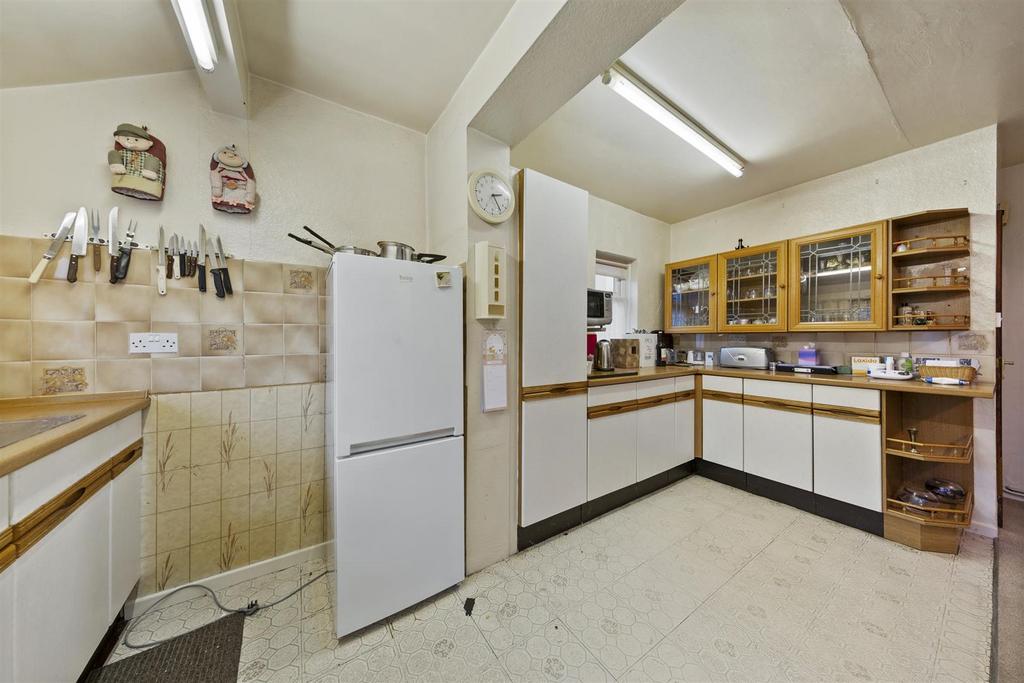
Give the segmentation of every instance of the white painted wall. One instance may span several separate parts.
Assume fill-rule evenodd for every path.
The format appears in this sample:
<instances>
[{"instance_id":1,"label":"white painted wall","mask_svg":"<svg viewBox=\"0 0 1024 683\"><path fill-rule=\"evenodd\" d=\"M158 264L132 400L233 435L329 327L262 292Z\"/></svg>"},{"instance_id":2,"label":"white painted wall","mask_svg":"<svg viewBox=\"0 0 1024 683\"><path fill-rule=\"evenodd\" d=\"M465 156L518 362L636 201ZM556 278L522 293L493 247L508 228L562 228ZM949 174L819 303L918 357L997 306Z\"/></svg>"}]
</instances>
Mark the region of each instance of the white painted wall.
<instances>
[{"instance_id":1,"label":"white painted wall","mask_svg":"<svg viewBox=\"0 0 1024 683\"><path fill-rule=\"evenodd\" d=\"M196 236L199 223L222 235L227 251L245 258L323 265L327 258L285 237L305 224L334 241L372 247L381 239L396 239L426 250L425 135L253 76L250 82L250 121L213 113L206 104L193 71L108 80L0 90L0 233L33 236L55 228L64 211L82 205L101 209L103 216L114 204L120 205L122 225L131 217L140 221L139 241L155 243L158 226ZM114 129L120 122L146 123L168 148L168 182L163 202L146 202L111 193L106 158ZM254 166L260 199L256 212L246 217L213 211L209 198L209 157L219 146L235 142Z\"/></svg>"},{"instance_id":2,"label":"white painted wall","mask_svg":"<svg viewBox=\"0 0 1024 683\"><path fill-rule=\"evenodd\" d=\"M964 353L980 357L987 381L994 380L996 155L996 126L991 126L793 187L675 224L671 229L671 261L730 250L740 236L749 246L929 209L967 207L971 213L971 302L972 332L985 335L984 350ZM996 535L995 428L994 400L975 400L975 529L989 535ZM947 339L945 348L958 353L957 334L951 343Z\"/></svg>"},{"instance_id":3,"label":"white painted wall","mask_svg":"<svg viewBox=\"0 0 1024 683\"><path fill-rule=\"evenodd\" d=\"M1002 276L1003 316L1003 358L1014 363L1005 367L1003 378L1003 430L1004 486L1024 493L1024 422L1013 417L1024 403L1024 163L999 170L999 203L1007 212L1007 221L1003 230L1002 256L1003 262Z\"/></svg>"},{"instance_id":4,"label":"white painted wall","mask_svg":"<svg viewBox=\"0 0 1024 683\"><path fill-rule=\"evenodd\" d=\"M631 276L637 284L638 302L637 327L648 330L661 329L663 325L662 307L663 293L662 289L664 270L670 242L670 225L590 194L589 205L588 247L590 255L587 286L592 287L594 282L594 267L596 251L604 251L636 259L631 265Z\"/></svg>"}]
</instances>

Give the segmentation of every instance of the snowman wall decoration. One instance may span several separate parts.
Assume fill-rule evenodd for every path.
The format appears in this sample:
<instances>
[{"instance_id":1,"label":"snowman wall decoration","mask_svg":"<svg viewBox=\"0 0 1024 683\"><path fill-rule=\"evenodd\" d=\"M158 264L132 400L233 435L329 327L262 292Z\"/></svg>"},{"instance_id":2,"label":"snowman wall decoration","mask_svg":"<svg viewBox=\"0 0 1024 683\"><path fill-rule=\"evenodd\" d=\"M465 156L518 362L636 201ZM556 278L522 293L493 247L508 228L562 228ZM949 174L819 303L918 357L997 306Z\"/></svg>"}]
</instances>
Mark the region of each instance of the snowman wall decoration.
<instances>
[{"instance_id":1,"label":"snowman wall decoration","mask_svg":"<svg viewBox=\"0 0 1024 683\"><path fill-rule=\"evenodd\" d=\"M167 158L165 145L149 132L146 127L122 122L114 132L114 149L108 152L108 165L112 175L111 188L116 193L145 200L158 201L162 200L165 186Z\"/></svg>"},{"instance_id":2,"label":"snowman wall decoration","mask_svg":"<svg viewBox=\"0 0 1024 683\"><path fill-rule=\"evenodd\" d=\"M237 151L235 145L228 145L219 149L213 154L210 164L210 175L212 204L214 209L229 213L249 214L254 208L256 203L256 183L254 171L243 155Z\"/></svg>"}]
</instances>

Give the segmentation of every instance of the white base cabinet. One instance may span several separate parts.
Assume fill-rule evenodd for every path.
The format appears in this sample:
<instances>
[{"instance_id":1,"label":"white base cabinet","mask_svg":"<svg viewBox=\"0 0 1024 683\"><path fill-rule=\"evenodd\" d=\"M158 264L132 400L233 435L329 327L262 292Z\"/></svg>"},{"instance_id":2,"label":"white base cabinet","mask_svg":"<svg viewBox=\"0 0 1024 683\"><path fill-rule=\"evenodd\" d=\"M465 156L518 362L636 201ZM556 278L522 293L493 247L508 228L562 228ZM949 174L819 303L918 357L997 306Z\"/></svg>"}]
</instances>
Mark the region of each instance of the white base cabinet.
<instances>
[{"instance_id":1,"label":"white base cabinet","mask_svg":"<svg viewBox=\"0 0 1024 683\"><path fill-rule=\"evenodd\" d=\"M739 470L744 470L744 455L743 451L744 441L743 404L706 398L702 402L702 435L703 439L702 456L704 460Z\"/></svg>"},{"instance_id":2,"label":"white base cabinet","mask_svg":"<svg viewBox=\"0 0 1024 683\"><path fill-rule=\"evenodd\" d=\"M4 571L0 573L0 681L5 683L14 680L13 673L13 601L14 575L13 567L9 567Z\"/></svg>"},{"instance_id":3,"label":"white base cabinet","mask_svg":"<svg viewBox=\"0 0 1024 683\"><path fill-rule=\"evenodd\" d=\"M587 498L587 395L581 393L562 397L524 401L521 405L522 430L520 483L521 489L520 526L527 526L584 503Z\"/></svg>"},{"instance_id":4,"label":"white base cabinet","mask_svg":"<svg viewBox=\"0 0 1024 683\"><path fill-rule=\"evenodd\" d=\"M637 422L637 480L642 480L665 471L683 462L680 457L676 431L676 407L675 401L652 407L642 408L636 412ZM692 425L690 440L692 444Z\"/></svg>"},{"instance_id":5,"label":"white base cabinet","mask_svg":"<svg viewBox=\"0 0 1024 683\"><path fill-rule=\"evenodd\" d=\"M636 482L638 477L638 443L638 411L630 411L624 413L588 419L587 480L587 499L591 500L625 487Z\"/></svg>"},{"instance_id":6,"label":"white base cabinet","mask_svg":"<svg viewBox=\"0 0 1024 683\"><path fill-rule=\"evenodd\" d=\"M813 391L815 407L813 427L814 451L814 493L878 512L882 512L881 478L882 474L882 439L880 422L868 416L881 410L881 394L875 390L815 386Z\"/></svg>"},{"instance_id":7,"label":"white base cabinet","mask_svg":"<svg viewBox=\"0 0 1024 683\"><path fill-rule=\"evenodd\" d=\"M743 408L744 468L746 472L766 479L809 491L813 487L812 466L812 417L810 412L794 412L744 404Z\"/></svg>"},{"instance_id":8,"label":"white base cabinet","mask_svg":"<svg viewBox=\"0 0 1024 683\"><path fill-rule=\"evenodd\" d=\"M110 579L108 609L108 624L112 622L123 606L139 579L139 560L141 541L141 531L138 516L141 509L141 477L143 465L141 457L110 482Z\"/></svg>"}]
</instances>

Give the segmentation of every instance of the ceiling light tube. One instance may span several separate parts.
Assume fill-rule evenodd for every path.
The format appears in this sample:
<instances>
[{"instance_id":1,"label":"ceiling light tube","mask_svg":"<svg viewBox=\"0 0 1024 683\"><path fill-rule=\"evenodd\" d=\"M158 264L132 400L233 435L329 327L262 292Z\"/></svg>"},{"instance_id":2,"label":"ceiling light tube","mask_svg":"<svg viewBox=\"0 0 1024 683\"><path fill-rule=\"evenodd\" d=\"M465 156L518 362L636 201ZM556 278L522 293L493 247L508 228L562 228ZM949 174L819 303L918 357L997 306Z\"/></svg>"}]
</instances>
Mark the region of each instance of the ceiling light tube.
<instances>
[{"instance_id":1,"label":"ceiling light tube","mask_svg":"<svg viewBox=\"0 0 1024 683\"><path fill-rule=\"evenodd\" d=\"M710 134L684 112L646 84L618 61L603 74L602 82L639 109L671 131L736 177L743 176L744 162L734 153Z\"/></svg>"},{"instance_id":2,"label":"ceiling light tube","mask_svg":"<svg viewBox=\"0 0 1024 683\"><path fill-rule=\"evenodd\" d=\"M200 69L207 72L212 72L216 68L217 56L209 21L203 0L172 0L176 9L195 60Z\"/></svg>"}]
</instances>

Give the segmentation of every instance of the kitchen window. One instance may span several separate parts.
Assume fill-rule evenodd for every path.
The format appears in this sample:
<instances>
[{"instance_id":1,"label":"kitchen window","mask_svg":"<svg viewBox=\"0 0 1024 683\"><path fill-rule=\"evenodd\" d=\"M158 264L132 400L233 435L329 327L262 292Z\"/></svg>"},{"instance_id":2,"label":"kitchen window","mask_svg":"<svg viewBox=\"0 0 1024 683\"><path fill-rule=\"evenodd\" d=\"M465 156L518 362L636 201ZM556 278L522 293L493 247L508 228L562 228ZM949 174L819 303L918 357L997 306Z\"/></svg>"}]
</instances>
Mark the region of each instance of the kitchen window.
<instances>
[{"instance_id":1,"label":"kitchen window","mask_svg":"<svg viewBox=\"0 0 1024 683\"><path fill-rule=\"evenodd\" d=\"M597 333L598 339L622 338L628 332L636 328L637 318L637 287L631 276L631 259L622 258L612 258L608 256L597 258L595 268L594 289L612 292L612 323Z\"/></svg>"}]
</instances>

